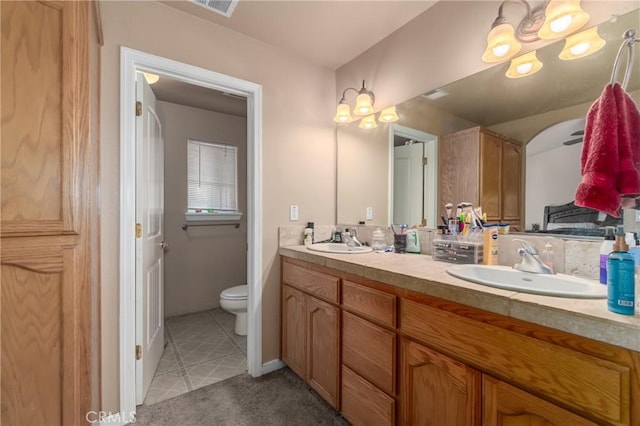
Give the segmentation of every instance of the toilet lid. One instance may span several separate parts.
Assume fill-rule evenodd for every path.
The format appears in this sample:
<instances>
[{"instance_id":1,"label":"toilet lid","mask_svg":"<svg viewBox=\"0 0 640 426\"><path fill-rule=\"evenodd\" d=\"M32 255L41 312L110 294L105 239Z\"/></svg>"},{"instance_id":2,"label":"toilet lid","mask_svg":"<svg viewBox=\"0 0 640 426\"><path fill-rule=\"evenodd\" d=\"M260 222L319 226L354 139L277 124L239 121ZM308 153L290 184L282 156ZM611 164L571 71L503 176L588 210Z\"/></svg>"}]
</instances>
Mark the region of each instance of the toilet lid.
<instances>
[{"instance_id":1,"label":"toilet lid","mask_svg":"<svg viewBox=\"0 0 640 426\"><path fill-rule=\"evenodd\" d=\"M248 289L247 285L241 285L228 288L223 291L220 297L229 300L248 299Z\"/></svg>"}]
</instances>

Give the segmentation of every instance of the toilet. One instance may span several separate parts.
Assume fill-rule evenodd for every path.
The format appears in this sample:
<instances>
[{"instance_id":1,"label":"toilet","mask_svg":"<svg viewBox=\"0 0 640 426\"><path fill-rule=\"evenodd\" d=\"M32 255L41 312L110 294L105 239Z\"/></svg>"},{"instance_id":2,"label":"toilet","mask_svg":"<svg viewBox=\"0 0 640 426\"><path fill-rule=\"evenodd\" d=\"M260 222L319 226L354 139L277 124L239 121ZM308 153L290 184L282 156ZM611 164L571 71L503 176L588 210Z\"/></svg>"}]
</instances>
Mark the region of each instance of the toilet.
<instances>
[{"instance_id":1,"label":"toilet","mask_svg":"<svg viewBox=\"0 0 640 426\"><path fill-rule=\"evenodd\" d=\"M228 312L233 313L236 317L234 330L236 334L243 336L247 336L247 318L248 296L248 285L239 285L224 290L220 295L220 307Z\"/></svg>"}]
</instances>

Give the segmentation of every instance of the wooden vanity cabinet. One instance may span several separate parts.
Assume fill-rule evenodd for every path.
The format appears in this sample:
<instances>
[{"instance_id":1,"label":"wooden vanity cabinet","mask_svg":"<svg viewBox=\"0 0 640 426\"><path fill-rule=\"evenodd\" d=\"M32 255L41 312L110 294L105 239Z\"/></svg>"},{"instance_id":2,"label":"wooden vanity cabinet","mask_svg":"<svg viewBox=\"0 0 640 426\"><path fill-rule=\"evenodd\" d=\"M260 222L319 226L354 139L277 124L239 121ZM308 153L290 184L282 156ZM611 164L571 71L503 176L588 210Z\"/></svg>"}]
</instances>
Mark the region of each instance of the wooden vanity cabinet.
<instances>
[{"instance_id":1,"label":"wooden vanity cabinet","mask_svg":"<svg viewBox=\"0 0 640 426\"><path fill-rule=\"evenodd\" d=\"M523 195L522 190L523 148L521 143L481 127L475 127L440 137L438 152L438 207L448 202L456 204L465 201L473 203L475 207L482 206L489 222L505 222L510 224L512 230L520 231L523 213L522 208Z\"/></svg>"},{"instance_id":2,"label":"wooden vanity cabinet","mask_svg":"<svg viewBox=\"0 0 640 426\"><path fill-rule=\"evenodd\" d=\"M323 274L301 266L283 262L282 267L283 282L282 291L282 325L281 352L282 360L320 395L335 408L339 409L340 327L340 311L338 304L339 278Z\"/></svg>"}]
</instances>

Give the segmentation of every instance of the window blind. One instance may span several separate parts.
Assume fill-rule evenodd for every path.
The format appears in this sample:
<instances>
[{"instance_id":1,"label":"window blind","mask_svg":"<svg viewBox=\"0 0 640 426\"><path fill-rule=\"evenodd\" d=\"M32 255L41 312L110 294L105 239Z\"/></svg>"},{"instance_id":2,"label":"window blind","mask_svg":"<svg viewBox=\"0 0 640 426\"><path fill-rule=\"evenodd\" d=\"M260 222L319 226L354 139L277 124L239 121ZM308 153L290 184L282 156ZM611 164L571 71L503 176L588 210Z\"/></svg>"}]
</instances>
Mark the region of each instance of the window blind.
<instances>
[{"instance_id":1,"label":"window blind","mask_svg":"<svg viewBox=\"0 0 640 426\"><path fill-rule=\"evenodd\" d=\"M237 211L237 147L228 145L204 142L189 139L187 145L188 169L187 173L188 205L188 211L203 210L224 210Z\"/></svg>"}]
</instances>

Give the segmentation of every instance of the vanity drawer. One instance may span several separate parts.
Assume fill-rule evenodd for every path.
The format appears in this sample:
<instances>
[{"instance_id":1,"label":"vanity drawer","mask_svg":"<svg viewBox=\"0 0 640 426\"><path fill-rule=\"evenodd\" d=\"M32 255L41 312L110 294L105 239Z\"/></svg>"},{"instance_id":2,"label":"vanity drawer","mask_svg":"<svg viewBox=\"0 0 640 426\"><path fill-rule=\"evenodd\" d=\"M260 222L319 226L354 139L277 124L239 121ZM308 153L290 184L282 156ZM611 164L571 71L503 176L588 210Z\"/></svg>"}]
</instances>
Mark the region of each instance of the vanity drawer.
<instances>
[{"instance_id":1,"label":"vanity drawer","mask_svg":"<svg viewBox=\"0 0 640 426\"><path fill-rule=\"evenodd\" d=\"M285 262L283 263L282 278L284 283L297 288L305 292L324 300L335 303L339 303L339 288L340 278L325 274Z\"/></svg>"},{"instance_id":2,"label":"vanity drawer","mask_svg":"<svg viewBox=\"0 0 640 426\"><path fill-rule=\"evenodd\" d=\"M384 393L358 375L347 367L343 365L342 369L341 408L342 415L354 426L365 425L395 425L395 400Z\"/></svg>"},{"instance_id":3,"label":"vanity drawer","mask_svg":"<svg viewBox=\"0 0 640 426\"><path fill-rule=\"evenodd\" d=\"M342 326L342 363L347 366L390 395L395 395L396 372L396 334L350 313L343 311Z\"/></svg>"},{"instance_id":4,"label":"vanity drawer","mask_svg":"<svg viewBox=\"0 0 640 426\"><path fill-rule=\"evenodd\" d=\"M392 328L396 328L396 296L346 280L343 281L343 306L344 308L367 317L381 324Z\"/></svg>"},{"instance_id":5,"label":"vanity drawer","mask_svg":"<svg viewBox=\"0 0 640 426\"><path fill-rule=\"evenodd\" d=\"M607 423L626 425L630 423L630 372L628 367L575 351L502 328L444 311L402 298L400 310L400 329L405 335L425 343L432 348L534 394L572 409L579 414L589 415Z\"/></svg>"}]
</instances>

